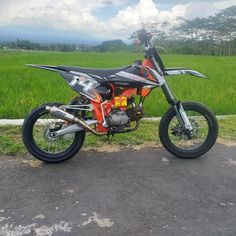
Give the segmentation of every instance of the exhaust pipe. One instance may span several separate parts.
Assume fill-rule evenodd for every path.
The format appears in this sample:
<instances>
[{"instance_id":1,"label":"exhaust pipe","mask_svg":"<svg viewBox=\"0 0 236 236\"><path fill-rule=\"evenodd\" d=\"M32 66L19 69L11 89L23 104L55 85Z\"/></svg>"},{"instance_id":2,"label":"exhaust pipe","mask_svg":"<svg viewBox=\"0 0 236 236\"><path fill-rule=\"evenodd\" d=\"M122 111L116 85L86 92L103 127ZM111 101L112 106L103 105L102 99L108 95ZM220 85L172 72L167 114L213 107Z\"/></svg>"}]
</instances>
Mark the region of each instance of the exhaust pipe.
<instances>
[{"instance_id":1,"label":"exhaust pipe","mask_svg":"<svg viewBox=\"0 0 236 236\"><path fill-rule=\"evenodd\" d=\"M51 107L52 106L46 106L45 110L49 112L58 118L59 118L63 120L77 124L84 128L86 130L98 136L104 135L108 133L102 132L104 133L99 133L95 130L93 129L85 122L71 114L67 112L62 110L55 106Z\"/></svg>"}]
</instances>

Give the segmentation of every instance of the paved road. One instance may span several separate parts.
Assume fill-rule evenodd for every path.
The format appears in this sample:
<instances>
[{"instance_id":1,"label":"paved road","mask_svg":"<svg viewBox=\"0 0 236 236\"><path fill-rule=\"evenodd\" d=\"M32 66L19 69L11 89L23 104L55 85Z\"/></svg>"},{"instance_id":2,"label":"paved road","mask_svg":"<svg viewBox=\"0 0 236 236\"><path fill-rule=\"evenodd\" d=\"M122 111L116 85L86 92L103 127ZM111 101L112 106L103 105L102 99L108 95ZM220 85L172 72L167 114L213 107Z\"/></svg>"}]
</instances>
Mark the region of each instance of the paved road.
<instances>
[{"instance_id":1,"label":"paved road","mask_svg":"<svg viewBox=\"0 0 236 236\"><path fill-rule=\"evenodd\" d=\"M228 148L222 145L218 145L204 157L193 160L184 160L175 158L162 149L145 150L140 152L127 150L117 153L80 153L80 158L74 158L62 164L52 165L47 165L28 157L22 158L0 157L0 235L77 235L88 236L99 235L103 236L108 235L116 236L161 235L236 235L236 147Z\"/></svg>"}]
</instances>

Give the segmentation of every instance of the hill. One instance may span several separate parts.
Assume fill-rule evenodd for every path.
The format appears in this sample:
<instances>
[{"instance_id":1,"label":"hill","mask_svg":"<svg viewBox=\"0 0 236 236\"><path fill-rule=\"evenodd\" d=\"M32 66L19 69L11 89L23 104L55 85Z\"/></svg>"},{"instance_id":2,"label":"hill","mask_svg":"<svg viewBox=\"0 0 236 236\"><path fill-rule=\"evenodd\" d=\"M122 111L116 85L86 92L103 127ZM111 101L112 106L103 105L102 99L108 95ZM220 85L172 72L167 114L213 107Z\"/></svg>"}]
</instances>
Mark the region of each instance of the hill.
<instances>
[{"instance_id":1,"label":"hill","mask_svg":"<svg viewBox=\"0 0 236 236\"><path fill-rule=\"evenodd\" d=\"M181 19L181 23L180 26L174 27L167 27L169 26L167 22L163 23L161 28L162 36L169 40L187 40L192 39L200 41L205 40L213 40L218 42L225 41L230 41L236 39L236 6L232 6L227 8L216 14L207 18L197 18L190 20Z\"/></svg>"}]
</instances>

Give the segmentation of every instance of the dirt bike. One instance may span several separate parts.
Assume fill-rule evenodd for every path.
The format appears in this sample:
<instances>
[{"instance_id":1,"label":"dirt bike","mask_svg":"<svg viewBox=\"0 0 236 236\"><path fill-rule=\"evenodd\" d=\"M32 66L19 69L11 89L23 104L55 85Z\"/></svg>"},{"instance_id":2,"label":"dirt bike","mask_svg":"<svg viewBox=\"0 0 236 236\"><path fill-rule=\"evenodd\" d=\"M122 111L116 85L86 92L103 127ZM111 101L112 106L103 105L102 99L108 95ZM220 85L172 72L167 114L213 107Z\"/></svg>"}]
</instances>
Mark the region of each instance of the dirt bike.
<instances>
[{"instance_id":1,"label":"dirt bike","mask_svg":"<svg viewBox=\"0 0 236 236\"><path fill-rule=\"evenodd\" d=\"M59 162L67 160L76 154L81 148L84 142L86 131L98 136L107 135L111 135L135 131L139 126L140 121L144 115L143 106L145 98L149 95L154 88L160 87L162 90L170 106L169 110L163 116L159 124L159 134L160 140L165 148L171 153L178 157L185 158L192 158L200 156L210 150L215 143L218 135L218 124L215 116L212 111L205 106L195 102L180 102L173 94L172 90L165 78L167 76L186 74L202 78L206 78L204 75L194 70L186 68L165 68L159 53L156 48L151 46L151 39L152 35L144 30L140 30L137 33L139 43L145 46L145 57L144 61L136 61L132 64L121 68L103 69L97 69L67 66L27 65L33 67L43 69L59 73L68 83L71 88L79 94L68 104L50 103L42 105L33 110L24 121L22 132L24 144L30 153L35 157L45 162Z\"/></svg>"}]
</instances>

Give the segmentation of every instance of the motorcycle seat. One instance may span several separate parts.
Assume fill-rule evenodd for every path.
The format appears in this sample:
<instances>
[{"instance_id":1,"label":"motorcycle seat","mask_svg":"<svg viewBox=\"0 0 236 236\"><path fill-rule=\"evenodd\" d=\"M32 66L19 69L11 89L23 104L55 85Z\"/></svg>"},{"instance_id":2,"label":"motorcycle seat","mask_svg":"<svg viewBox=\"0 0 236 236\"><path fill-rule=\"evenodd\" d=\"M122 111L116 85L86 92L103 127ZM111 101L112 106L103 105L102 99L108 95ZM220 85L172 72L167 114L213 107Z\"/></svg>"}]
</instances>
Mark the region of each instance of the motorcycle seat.
<instances>
[{"instance_id":1,"label":"motorcycle seat","mask_svg":"<svg viewBox=\"0 0 236 236\"><path fill-rule=\"evenodd\" d=\"M62 65L64 66L60 66L56 67L62 70L65 70L67 72L71 72L71 71L84 73L92 76L96 76L109 78L110 76L114 75L119 72L122 71L129 69L133 66L131 65L130 65L122 67L117 68L101 69L91 68L87 68L72 66L66 66Z\"/></svg>"}]
</instances>

